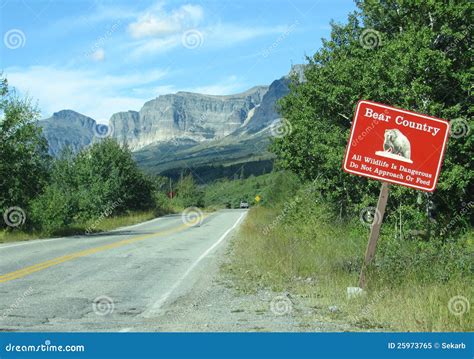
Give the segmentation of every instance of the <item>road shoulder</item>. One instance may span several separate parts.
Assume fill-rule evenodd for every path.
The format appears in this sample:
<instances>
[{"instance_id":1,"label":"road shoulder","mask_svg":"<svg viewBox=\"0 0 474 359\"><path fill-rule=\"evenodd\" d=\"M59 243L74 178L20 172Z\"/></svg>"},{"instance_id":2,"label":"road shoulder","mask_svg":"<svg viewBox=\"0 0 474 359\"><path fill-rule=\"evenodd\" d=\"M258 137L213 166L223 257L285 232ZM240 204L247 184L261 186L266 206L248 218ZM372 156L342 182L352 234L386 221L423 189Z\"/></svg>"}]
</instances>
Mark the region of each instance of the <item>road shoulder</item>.
<instances>
[{"instance_id":1,"label":"road shoulder","mask_svg":"<svg viewBox=\"0 0 474 359\"><path fill-rule=\"evenodd\" d=\"M349 325L335 321L317 321L313 320L316 308L311 308L304 298L292 296L288 293L276 293L268 289L263 288L251 294L241 291L230 273L223 269L232 258L232 250L229 243L237 237L235 231L202 265L199 269L201 278L187 294L179 297L165 307L162 315L157 319L159 323L151 330L158 331L187 332L296 332L306 331L310 332L343 331L358 330Z\"/></svg>"}]
</instances>

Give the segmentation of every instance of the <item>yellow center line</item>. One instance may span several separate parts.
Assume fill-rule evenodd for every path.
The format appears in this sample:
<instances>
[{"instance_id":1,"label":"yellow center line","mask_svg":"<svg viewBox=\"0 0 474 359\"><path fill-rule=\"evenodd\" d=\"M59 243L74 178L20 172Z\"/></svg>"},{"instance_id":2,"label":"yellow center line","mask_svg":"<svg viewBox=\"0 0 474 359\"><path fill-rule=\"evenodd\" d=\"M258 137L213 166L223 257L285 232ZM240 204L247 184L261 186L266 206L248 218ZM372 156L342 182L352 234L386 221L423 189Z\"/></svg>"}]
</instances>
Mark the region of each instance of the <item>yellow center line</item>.
<instances>
[{"instance_id":1,"label":"yellow center line","mask_svg":"<svg viewBox=\"0 0 474 359\"><path fill-rule=\"evenodd\" d=\"M93 254L111 249L120 247L153 237L174 234L192 226L210 216L210 214L202 217L193 223L186 223L175 228L130 238L104 245L88 249L62 256L30 266L2 275L0 275L0 283L7 282L16 279L24 277L28 275L48 268L71 260Z\"/></svg>"}]
</instances>

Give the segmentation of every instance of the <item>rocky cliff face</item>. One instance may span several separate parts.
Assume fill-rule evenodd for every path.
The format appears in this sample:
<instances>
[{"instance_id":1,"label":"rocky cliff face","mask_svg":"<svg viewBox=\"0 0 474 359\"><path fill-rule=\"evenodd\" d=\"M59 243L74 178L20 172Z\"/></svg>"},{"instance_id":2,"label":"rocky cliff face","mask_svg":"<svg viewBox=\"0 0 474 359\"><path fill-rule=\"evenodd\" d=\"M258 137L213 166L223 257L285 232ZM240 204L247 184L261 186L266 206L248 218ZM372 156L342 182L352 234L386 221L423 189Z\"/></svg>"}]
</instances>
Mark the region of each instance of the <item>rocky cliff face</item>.
<instances>
[{"instance_id":1,"label":"rocky cliff face","mask_svg":"<svg viewBox=\"0 0 474 359\"><path fill-rule=\"evenodd\" d=\"M39 121L41 127L44 135L48 141L49 147L49 153L54 156L58 156L63 148L68 146L75 152L90 144L94 138L94 133L96 125L96 121L93 119L71 110L63 110L53 114L53 116L45 120Z\"/></svg>"},{"instance_id":2,"label":"rocky cliff face","mask_svg":"<svg viewBox=\"0 0 474 359\"><path fill-rule=\"evenodd\" d=\"M260 105L256 108L252 117L248 121L245 126L241 127L235 134L237 135L241 133L255 133L269 126L280 119L281 117L277 111L277 101L289 92L289 83L290 81L288 77L283 77L283 78L273 81L268 90L265 94Z\"/></svg>"},{"instance_id":3,"label":"rocky cliff face","mask_svg":"<svg viewBox=\"0 0 474 359\"><path fill-rule=\"evenodd\" d=\"M111 134L120 143L127 143L133 152L144 151L151 161L154 157L154 149L175 146L188 149L194 145L199 153L201 147L218 148L224 151L227 145L232 144L233 153L243 142L242 151L251 141L266 142L257 136L270 136L272 131L263 131L279 120L280 116L277 111L276 104L278 100L289 92L290 76L304 82L303 66L297 65L292 67L289 75L275 81L269 86L258 86L240 94L225 96L216 96L185 92L160 96L144 104L140 111L129 111L116 113L111 116L109 130L105 129L107 135ZM64 110L39 123L50 145L50 153L56 156L65 146L69 146L73 151L77 151L103 136L105 130L91 118L70 110ZM156 164L161 159L155 159Z\"/></svg>"},{"instance_id":4,"label":"rocky cliff face","mask_svg":"<svg viewBox=\"0 0 474 359\"><path fill-rule=\"evenodd\" d=\"M245 134L253 134L271 126L279 121L281 117L277 110L277 101L289 93L289 85L292 77L301 82L305 81L304 74L304 65L293 65L288 75L274 81L270 85L267 92L264 95L260 104L256 107L252 116L247 121L245 125L236 130L233 135L238 136Z\"/></svg>"},{"instance_id":5,"label":"rocky cliff face","mask_svg":"<svg viewBox=\"0 0 474 359\"><path fill-rule=\"evenodd\" d=\"M137 150L149 145L162 142L188 140L199 142L221 138L241 127L253 110L260 105L264 96L267 91L267 87L259 86L240 94L228 96L216 96L185 92L160 96L153 100L146 102L139 112L130 111L113 114L110 123L113 128L113 135L120 143L126 142L132 150Z\"/></svg>"}]
</instances>

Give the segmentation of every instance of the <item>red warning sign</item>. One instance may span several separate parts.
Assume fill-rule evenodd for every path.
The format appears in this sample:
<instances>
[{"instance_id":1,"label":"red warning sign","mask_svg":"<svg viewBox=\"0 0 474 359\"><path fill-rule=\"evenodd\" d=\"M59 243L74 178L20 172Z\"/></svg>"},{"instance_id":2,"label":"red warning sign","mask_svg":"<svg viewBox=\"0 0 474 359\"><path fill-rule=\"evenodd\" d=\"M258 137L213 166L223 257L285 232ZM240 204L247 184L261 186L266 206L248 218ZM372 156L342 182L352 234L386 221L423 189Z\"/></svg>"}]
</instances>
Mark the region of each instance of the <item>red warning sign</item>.
<instances>
[{"instance_id":1,"label":"red warning sign","mask_svg":"<svg viewBox=\"0 0 474 359\"><path fill-rule=\"evenodd\" d=\"M444 120L368 101L359 101L356 110L346 151L343 167L346 172L406 186L426 191L434 191L437 183L449 132L449 123Z\"/></svg>"}]
</instances>

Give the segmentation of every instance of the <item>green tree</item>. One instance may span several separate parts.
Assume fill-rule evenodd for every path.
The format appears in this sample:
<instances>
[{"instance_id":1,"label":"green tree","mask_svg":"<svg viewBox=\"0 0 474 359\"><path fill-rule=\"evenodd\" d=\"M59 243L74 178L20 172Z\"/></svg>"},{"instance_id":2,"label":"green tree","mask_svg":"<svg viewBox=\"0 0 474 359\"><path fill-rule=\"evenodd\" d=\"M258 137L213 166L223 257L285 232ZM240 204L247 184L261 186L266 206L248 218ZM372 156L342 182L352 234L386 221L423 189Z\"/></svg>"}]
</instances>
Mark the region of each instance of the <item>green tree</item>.
<instances>
[{"instance_id":1,"label":"green tree","mask_svg":"<svg viewBox=\"0 0 474 359\"><path fill-rule=\"evenodd\" d=\"M347 24L332 24L331 38L323 41L323 47L308 62L305 72L306 81L302 83L293 80L290 94L280 102L280 110L284 118L291 124L292 130L287 136L275 139L271 147L279 159L279 166L290 169L306 180L316 180L316 187L325 199L346 214L351 213L361 204L376 196L379 186L378 182L346 174L340 169L356 102L361 99L368 99L450 120L461 118L467 128L473 128L472 113L473 107L470 95L472 50L471 37L473 4L469 2L442 2L431 0L414 1L394 0L366 0L356 1L359 11L349 15ZM450 139L437 191L432 198L438 213L437 218L439 228L447 224L458 212L463 204L472 200L473 169L472 135ZM416 209L417 191L397 187L391 194L391 202L402 200ZM372 37L372 42L366 38L367 33Z\"/></svg>"},{"instance_id":2,"label":"green tree","mask_svg":"<svg viewBox=\"0 0 474 359\"><path fill-rule=\"evenodd\" d=\"M52 164L48 183L43 192L31 201L31 216L35 229L40 229L46 233L52 234L56 231L72 225L77 218L79 211L79 196L76 184L75 157L70 148L66 147L62 152L58 158L54 160Z\"/></svg>"},{"instance_id":3,"label":"green tree","mask_svg":"<svg viewBox=\"0 0 474 359\"><path fill-rule=\"evenodd\" d=\"M150 209L154 207L153 187L152 183L138 168L132 157L128 148L120 146L114 139L104 139L83 150L76 155L67 150L63 152L60 158L55 161L52 168L50 181L44 192L33 201L32 212L34 220L38 227L44 231L51 232L79 223L104 216L121 214L129 211Z\"/></svg>"},{"instance_id":4,"label":"green tree","mask_svg":"<svg viewBox=\"0 0 474 359\"><path fill-rule=\"evenodd\" d=\"M122 213L128 210L137 210L148 209L153 206L152 191L152 183L139 169L132 157L130 150L125 146L121 146L113 139L104 139L79 153L75 161L75 169L76 185L80 198L81 217L93 217L99 215L109 203L121 202L115 208L115 213Z\"/></svg>"},{"instance_id":5,"label":"green tree","mask_svg":"<svg viewBox=\"0 0 474 359\"><path fill-rule=\"evenodd\" d=\"M50 158L47 152L47 142L42 135L41 130L37 123L39 112L32 104L30 99L19 97L14 90L9 89L6 78L0 78L0 206L0 210L13 206L18 206L26 210L32 198L41 192L47 180Z\"/></svg>"},{"instance_id":6,"label":"green tree","mask_svg":"<svg viewBox=\"0 0 474 359\"><path fill-rule=\"evenodd\" d=\"M203 206L203 193L197 186L191 174L186 175L182 175L176 186L177 199L180 205L185 208L192 206Z\"/></svg>"},{"instance_id":7,"label":"green tree","mask_svg":"<svg viewBox=\"0 0 474 359\"><path fill-rule=\"evenodd\" d=\"M293 173L288 171L279 171L277 172L273 172L272 183L268 185L264 193L265 204L270 207L276 207L281 206L282 203L294 201L294 196L301 185L300 181L297 176Z\"/></svg>"}]
</instances>

